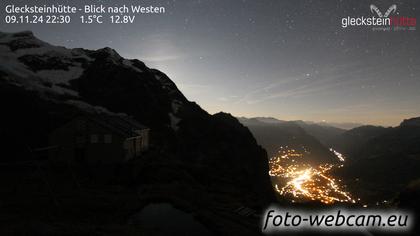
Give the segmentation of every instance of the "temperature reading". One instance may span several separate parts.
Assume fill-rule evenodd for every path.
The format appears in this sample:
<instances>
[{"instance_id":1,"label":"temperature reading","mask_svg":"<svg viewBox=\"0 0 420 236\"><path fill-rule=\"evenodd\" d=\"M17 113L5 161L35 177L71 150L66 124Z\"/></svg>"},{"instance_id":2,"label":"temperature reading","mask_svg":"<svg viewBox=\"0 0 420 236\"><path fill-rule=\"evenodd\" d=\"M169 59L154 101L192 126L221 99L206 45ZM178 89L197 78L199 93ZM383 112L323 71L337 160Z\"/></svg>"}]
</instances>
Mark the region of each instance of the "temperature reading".
<instances>
[{"instance_id":1,"label":"temperature reading","mask_svg":"<svg viewBox=\"0 0 420 236\"><path fill-rule=\"evenodd\" d=\"M100 15L89 15L85 16L80 16L82 24L83 23L89 24L96 23L101 24L103 23L102 16Z\"/></svg>"}]
</instances>

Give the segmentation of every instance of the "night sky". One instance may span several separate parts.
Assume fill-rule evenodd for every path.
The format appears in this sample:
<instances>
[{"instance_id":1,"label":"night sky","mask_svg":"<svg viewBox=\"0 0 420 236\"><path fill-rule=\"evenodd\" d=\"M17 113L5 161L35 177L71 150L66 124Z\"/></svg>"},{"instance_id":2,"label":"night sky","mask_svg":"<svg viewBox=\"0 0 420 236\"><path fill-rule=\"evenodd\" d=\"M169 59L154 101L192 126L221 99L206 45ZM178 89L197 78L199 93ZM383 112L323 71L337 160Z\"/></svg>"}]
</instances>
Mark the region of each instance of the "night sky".
<instances>
[{"instance_id":1,"label":"night sky","mask_svg":"<svg viewBox=\"0 0 420 236\"><path fill-rule=\"evenodd\" d=\"M56 45L94 49L108 46L115 49L124 57L141 59L149 66L162 70L175 82L188 99L195 101L210 113L225 111L237 116L270 116L285 120L303 120L337 122L355 122L369 124L396 125L403 119L420 115L420 30L391 32L373 32L371 26L347 28L341 28L341 17L373 16L368 5L374 4L384 12L391 4L396 4L398 15L419 17L420 1L348 1L244 0L220 0L110 1L17 1L5 0L0 3L4 20L4 5L9 4L74 4L78 6L85 4L133 4L164 6L167 13L156 15L137 15L135 24L121 25L106 24L84 25L75 21L69 25L7 25L2 21L1 31L11 32L31 29L37 37Z\"/></svg>"}]
</instances>

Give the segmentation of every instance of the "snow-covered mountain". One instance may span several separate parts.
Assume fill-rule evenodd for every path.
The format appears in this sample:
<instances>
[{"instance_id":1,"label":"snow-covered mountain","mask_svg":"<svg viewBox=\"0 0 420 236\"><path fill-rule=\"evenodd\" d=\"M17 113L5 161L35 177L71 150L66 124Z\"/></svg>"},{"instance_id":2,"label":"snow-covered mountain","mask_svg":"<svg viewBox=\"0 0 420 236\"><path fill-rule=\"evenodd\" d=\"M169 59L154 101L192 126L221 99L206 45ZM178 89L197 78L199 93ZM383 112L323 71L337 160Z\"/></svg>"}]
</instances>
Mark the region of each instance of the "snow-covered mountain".
<instances>
[{"instance_id":1,"label":"snow-covered mountain","mask_svg":"<svg viewBox=\"0 0 420 236\"><path fill-rule=\"evenodd\" d=\"M123 58L114 50L107 47L95 51L78 48L70 49L63 47L51 45L38 39L29 31L15 33L0 33L0 71L5 75L4 78L9 83L24 87L25 89L39 92L50 99L67 103L78 106L83 109L90 109L99 112L109 112L106 108L92 106L84 101L76 84L89 70L93 66L99 61L105 65L115 66L127 71L140 74L146 74L161 84L162 89L173 95L174 99L172 104L174 113L187 99L179 92L174 83L161 72L147 68L144 64L138 60L130 60ZM175 119L174 115L168 114Z\"/></svg>"}]
</instances>

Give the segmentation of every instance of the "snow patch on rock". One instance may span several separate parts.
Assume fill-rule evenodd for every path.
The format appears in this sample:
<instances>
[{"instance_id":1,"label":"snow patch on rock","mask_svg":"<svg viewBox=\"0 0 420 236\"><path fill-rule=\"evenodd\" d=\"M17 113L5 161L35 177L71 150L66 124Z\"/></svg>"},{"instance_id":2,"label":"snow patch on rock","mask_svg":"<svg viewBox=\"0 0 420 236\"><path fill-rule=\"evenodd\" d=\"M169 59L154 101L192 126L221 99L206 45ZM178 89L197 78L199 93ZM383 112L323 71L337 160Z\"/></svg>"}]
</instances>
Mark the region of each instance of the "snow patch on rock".
<instances>
[{"instance_id":1,"label":"snow patch on rock","mask_svg":"<svg viewBox=\"0 0 420 236\"><path fill-rule=\"evenodd\" d=\"M79 97L79 93L76 91L63 87L59 85L52 85L52 88L51 86L50 91L53 91L58 94L65 95L69 95L75 97Z\"/></svg>"},{"instance_id":2,"label":"snow patch on rock","mask_svg":"<svg viewBox=\"0 0 420 236\"><path fill-rule=\"evenodd\" d=\"M140 73L144 72L143 71L135 66L133 64L131 60L125 59L123 61L123 65L125 65L125 66L134 70Z\"/></svg>"},{"instance_id":3,"label":"snow patch on rock","mask_svg":"<svg viewBox=\"0 0 420 236\"><path fill-rule=\"evenodd\" d=\"M173 99L171 106L172 106L172 110L174 114L177 114L179 110L183 105L183 102L180 101L175 99L174 101Z\"/></svg>"},{"instance_id":4,"label":"snow patch on rock","mask_svg":"<svg viewBox=\"0 0 420 236\"><path fill-rule=\"evenodd\" d=\"M61 83L69 85L69 81L78 78L83 74L84 70L82 67L78 66L73 66L66 70L43 70L36 72L36 75L43 78L49 82L56 84L57 83Z\"/></svg>"},{"instance_id":5,"label":"snow patch on rock","mask_svg":"<svg viewBox=\"0 0 420 236\"><path fill-rule=\"evenodd\" d=\"M65 103L76 107L81 109L87 112L92 113L98 114L102 113L110 115L116 115L116 113L114 113L103 107L99 106L94 106L90 104L80 100L66 100Z\"/></svg>"},{"instance_id":6,"label":"snow patch on rock","mask_svg":"<svg viewBox=\"0 0 420 236\"><path fill-rule=\"evenodd\" d=\"M53 46L37 39L29 32L24 32L15 34L0 33L0 70L6 74L3 78L11 82L21 85L27 89L43 92L49 92L56 93L60 95L65 95L78 96L77 92L61 85L69 85L70 80L79 78L83 74L84 70L81 63L79 62L82 58L88 61L93 59L86 55L83 50L77 49L72 50L62 47ZM59 57L64 61L68 61L70 65L67 70L57 69L59 70L40 70L35 72L26 66L19 58L26 55L33 56ZM28 42L32 45L36 45L36 47L16 49L14 52L9 44L9 43L20 40L23 45Z\"/></svg>"},{"instance_id":7,"label":"snow patch on rock","mask_svg":"<svg viewBox=\"0 0 420 236\"><path fill-rule=\"evenodd\" d=\"M171 128L175 131L176 131L180 128L179 127L178 125L181 120L180 118L176 116L172 113L169 113L170 122Z\"/></svg>"}]
</instances>

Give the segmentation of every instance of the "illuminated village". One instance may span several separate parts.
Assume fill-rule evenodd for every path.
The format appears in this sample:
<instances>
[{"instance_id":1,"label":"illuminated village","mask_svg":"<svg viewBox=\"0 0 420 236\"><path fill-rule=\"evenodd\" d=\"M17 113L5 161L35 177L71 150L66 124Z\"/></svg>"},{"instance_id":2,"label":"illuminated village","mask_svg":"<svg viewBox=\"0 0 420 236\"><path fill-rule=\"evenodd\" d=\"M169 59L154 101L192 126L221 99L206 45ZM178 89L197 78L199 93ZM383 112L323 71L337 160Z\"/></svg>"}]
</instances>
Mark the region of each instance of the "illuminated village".
<instances>
[{"instance_id":1,"label":"illuminated village","mask_svg":"<svg viewBox=\"0 0 420 236\"><path fill-rule=\"evenodd\" d=\"M313 201L319 201L325 204L331 204L337 202L355 203L356 202L347 191L346 192L341 184L341 180L335 178L330 175L331 170L335 168L341 168L344 161L343 155L331 149L331 151L336 155L340 162L339 164L321 164L315 167L302 161L304 155L309 152L302 146L302 152L286 147L281 147L278 155L270 159L270 169L269 173L272 178L275 189L279 194L295 202L300 201L300 202L312 200Z\"/></svg>"}]
</instances>

